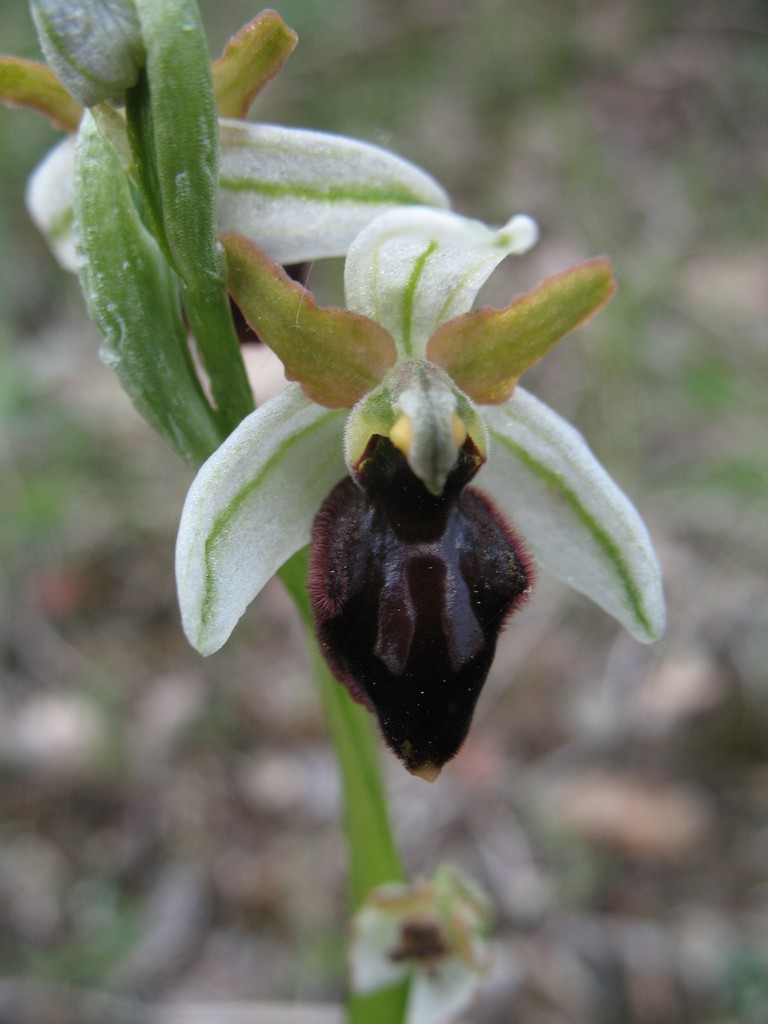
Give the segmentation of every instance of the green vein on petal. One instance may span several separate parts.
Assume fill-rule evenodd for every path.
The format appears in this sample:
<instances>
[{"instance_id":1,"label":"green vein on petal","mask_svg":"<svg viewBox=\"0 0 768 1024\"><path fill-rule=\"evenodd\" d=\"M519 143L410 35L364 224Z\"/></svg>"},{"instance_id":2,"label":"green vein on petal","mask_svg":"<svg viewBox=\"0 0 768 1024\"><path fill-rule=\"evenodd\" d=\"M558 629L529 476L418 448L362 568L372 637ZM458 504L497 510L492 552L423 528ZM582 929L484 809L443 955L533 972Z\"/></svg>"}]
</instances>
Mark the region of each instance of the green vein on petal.
<instances>
[{"instance_id":1,"label":"green vein on petal","mask_svg":"<svg viewBox=\"0 0 768 1024\"><path fill-rule=\"evenodd\" d=\"M603 469L579 433L545 405L518 386L512 399L500 406L485 407L484 413L493 445L488 463L478 476L478 486L487 491L518 528L547 568L596 602L644 643L658 639L664 628L664 604L660 572L648 533L634 506Z\"/></svg>"},{"instance_id":2,"label":"green vein on petal","mask_svg":"<svg viewBox=\"0 0 768 1024\"><path fill-rule=\"evenodd\" d=\"M390 331L403 357L423 358L430 337L444 320L463 315L470 309L480 288L500 262L509 254L525 252L536 241L537 229L530 217L518 216L498 230L448 211L422 206L398 207L376 218L362 230L350 245L345 266L345 290L348 307L376 319Z\"/></svg>"},{"instance_id":3,"label":"green vein on petal","mask_svg":"<svg viewBox=\"0 0 768 1024\"><path fill-rule=\"evenodd\" d=\"M413 356L412 335L412 324L418 284L427 262L432 254L437 248L437 242L431 242L414 262L413 269L404 289L402 299L403 314L402 321L403 354L408 357Z\"/></svg>"},{"instance_id":4,"label":"green vein on petal","mask_svg":"<svg viewBox=\"0 0 768 1024\"><path fill-rule=\"evenodd\" d=\"M536 460L522 447L492 430L491 437L510 451L540 480L549 488L560 496L590 533L613 567L625 593L627 601L638 621L649 636L653 633L653 628L645 612L639 587L635 584L630 570L618 546L581 503L577 495L560 476Z\"/></svg>"},{"instance_id":5,"label":"green vein on petal","mask_svg":"<svg viewBox=\"0 0 768 1024\"><path fill-rule=\"evenodd\" d=\"M324 185L312 185L299 182L294 183L246 177L238 178L222 177L219 186L225 191L236 193L251 193L270 198L288 198L314 202L353 203L376 205L404 205L417 203L421 201L417 194L411 189L394 183L379 186L354 183L343 185L328 183Z\"/></svg>"},{"instance_id":6,"label":"green vein on petal","mask_svg":"<svg viewBox=\"0 0 768 1024\"><path fill-rule=\"evenodd\" d=\"M268 475L284 458L288 451L324 422L320 420L307 426L299 432L290 436L273 454L254 478L241 488L227 506L217 516L205 543L205 589L201 612L201 624L204 630L208 626L211 616L214 601L216 585L215 575L212 564L216 548L225 532L231 525L234 518L248 499L264 482ZM329 412L324 419L329 420L334 416Z\"/></svg>"},{"instance_id":7,"label":"green vein on petal","mask_svg":"<svg viewBox=\"0 0 768 1024\"><path fill-rule=\"evenodd\" d=\"M183 626L188 639L202 654L211 654L223 644L252 599L281 566L297 550L308 542L312 520L323 499L345 472L343 456L343 412L326 410L308 400L297 385L291 385L246 418L201 468L189 492L182 515L176 552L176 572Z\"/></svg>"},{"instance_id":8,"label":"green vein on petal","mask_svg":"<svg viewBox=\"0 0 768 1024\"><path fill-rule=\"evenodd\" d=\"M284 264L346 254L352 240L376 216L394 207L420 205L443 208L450 202L442 187L421 169L387 151L367 143L327 133L221 119L220 124L221 157L218 214L221 232L235 231L251 239L277 261Z\"/></svg>"}]
</instances>

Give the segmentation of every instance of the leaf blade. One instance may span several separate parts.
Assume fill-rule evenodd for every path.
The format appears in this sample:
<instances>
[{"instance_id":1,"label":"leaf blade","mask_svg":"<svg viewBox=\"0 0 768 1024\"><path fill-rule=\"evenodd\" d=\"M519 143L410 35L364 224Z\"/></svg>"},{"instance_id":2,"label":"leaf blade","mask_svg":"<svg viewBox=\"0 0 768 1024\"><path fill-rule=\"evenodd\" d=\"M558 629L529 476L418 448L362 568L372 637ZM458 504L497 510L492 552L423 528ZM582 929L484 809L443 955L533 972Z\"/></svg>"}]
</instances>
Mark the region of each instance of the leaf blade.
<instances>
[{"instance_id":1,"label":"leaf blade","mask_svg":"<svg viewBox=\"0 0 768 1024\"><path fill-rule=\"evenodd\" d=\"M223 439L215 416L203 392L192 363L178 300L176 281L154 239L145 228L133 200L130 184L123 166L88 114L83 121L77 142L74 199L75 232L80 280L90 313L102 336L101 359L117 373L134 405L160 435L190 464L199 465Z\"/></svg>"},{"instance_id":2,"label":"leaf blade","mask_svg":"<svg viewBox=\"0 0 768 1024\"><path fill-rule=\"evenodd\" d=\"M230 313L225 286L225 268L215 218L215 208L218 166L218 126L206 40L195 0L134 0L146 49L146 66L126 95L127 128L137 184L154 234L182 284L186 312L210 383L218 414L226 430L232 430L253 408L253 400Z\"/></svg>"}]
</instances>

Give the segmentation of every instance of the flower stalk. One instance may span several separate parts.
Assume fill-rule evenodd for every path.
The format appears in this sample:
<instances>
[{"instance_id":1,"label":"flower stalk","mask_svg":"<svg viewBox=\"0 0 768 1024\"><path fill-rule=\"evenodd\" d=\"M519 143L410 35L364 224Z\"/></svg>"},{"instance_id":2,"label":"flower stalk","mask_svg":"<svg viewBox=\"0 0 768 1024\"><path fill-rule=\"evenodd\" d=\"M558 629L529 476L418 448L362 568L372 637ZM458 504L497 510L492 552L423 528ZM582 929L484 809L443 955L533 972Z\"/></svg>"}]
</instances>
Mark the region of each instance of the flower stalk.
<instances>
[{"instance_id":1,"label":"flower stalk","mask_svg":"<svg viewBox=\"0 0 768 1024\"><path fill-rule=\"evenodd\" d=\"M373 723L366 711L336 682L320 652L314 634L314 625L307 594L307 549L293 556L278 573L292 599L303 624L313 673L318 685L330 736L335 749L342 785L342 820L347 848L349 905L353 913L361 908L370 892L386 883L403 883L406 876L393 834ZM403 1021L409 986L406 979L377 991L362 994L350 993L346 1007L346 1024L399 1024Z\"/></svg>"}]
</instances>

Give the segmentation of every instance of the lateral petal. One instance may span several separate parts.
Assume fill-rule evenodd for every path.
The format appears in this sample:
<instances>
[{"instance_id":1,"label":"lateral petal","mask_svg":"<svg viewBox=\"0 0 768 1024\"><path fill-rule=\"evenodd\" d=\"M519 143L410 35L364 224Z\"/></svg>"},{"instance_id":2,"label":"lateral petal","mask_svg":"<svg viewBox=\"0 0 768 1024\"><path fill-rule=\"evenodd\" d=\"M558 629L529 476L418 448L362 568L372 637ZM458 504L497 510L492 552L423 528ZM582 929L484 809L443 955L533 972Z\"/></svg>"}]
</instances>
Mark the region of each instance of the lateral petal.
<instances>
[{"instance_id":1,"label":"lateral petal","mask_svg":"<svg viewBox=\"0 0 768 1024\"><path fill-rule=\"evenodd\" d=\"M477 477L477 486L487 492L510 518L545 567L596 602L642 642L658 640L665 627L665 607L659 566L647 530L635 508L593 455L581 434L534 396L518 387L510 400L500 406L486 407L484 411L492 445L489 461Z\"/></svg>"},{"instance_id":2,"label":"lateral petal","mask_svg":"<svg viewBox=\"0 0 768 1024\"><path fill-rule=\"evenodd\" d=\"M329 490L346 474L342 440L345 411L325 409L308 400L297 385L291 385L247 417L201 468L187 496L180 523L176 552L176 575L183 627L190 642L201 654L209 655L222 647L251 600L292 554L309 541L312 519Z\"/></svg>"}]
</instances>

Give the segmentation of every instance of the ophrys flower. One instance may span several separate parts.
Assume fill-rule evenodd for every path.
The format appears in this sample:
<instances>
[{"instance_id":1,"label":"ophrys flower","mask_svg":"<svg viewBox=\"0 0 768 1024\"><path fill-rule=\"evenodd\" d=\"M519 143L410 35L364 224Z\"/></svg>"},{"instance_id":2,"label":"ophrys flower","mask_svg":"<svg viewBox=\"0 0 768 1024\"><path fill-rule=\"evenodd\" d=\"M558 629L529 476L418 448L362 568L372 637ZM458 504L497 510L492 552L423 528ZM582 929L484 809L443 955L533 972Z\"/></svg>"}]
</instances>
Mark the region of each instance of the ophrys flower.
<instances>
[{"instance_id":1,"label":"ophrys flower","mask_svg":"<svg viewBox=\"0 0 768 1024\"><path fill-rule=\"evenodd\" d=\"M603 305L614 288L607 260L589 260L542 283L504 309L469 311L480 287L505 255L525 252L536 240L536 227L528 217L516 217L498 231L446 211L410 207L379 216L353 241L345 265L346 310L322 307L244 238L225 235L231 292L258 333L278 353L294 383L247 418L200 470L184 507L177 549L177 573L183 621L189 640L205 655L222 646L247 605L289 556L308 541L316 514L310 588L321 645L332 669L356 697L376 711L386 740L409 770L432 780L463 741L505 617L528 593L531 576L526 544L539 562L594 599L641 640L654 640L663 629L664 611L659 569L645 528L633 506L594 458L582 437L551 410L517 386L518 377L557 341ZM478 492L466 486L477 473Z\"/></svg>"}]
</instances>

